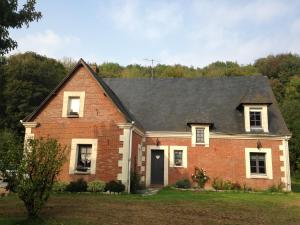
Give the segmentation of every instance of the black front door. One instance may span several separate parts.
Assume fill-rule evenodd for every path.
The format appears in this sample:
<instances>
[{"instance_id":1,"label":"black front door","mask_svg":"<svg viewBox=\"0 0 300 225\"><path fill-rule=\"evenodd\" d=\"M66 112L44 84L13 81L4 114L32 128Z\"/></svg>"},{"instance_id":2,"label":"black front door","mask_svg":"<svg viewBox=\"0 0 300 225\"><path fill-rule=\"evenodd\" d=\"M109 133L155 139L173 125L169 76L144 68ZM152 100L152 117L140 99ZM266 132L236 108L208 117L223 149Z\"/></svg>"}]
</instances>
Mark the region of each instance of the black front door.
<instances>
[{"instance_id":1,"label":"black front door","mask_svg":"<svg viewBox=\"0 0 300 225\"><path fill-rule=\"evenodd\" d=\"M164 151L162 150L152 150L151 153L151 184L164 184Z\"/></svg>"}]
</instances>

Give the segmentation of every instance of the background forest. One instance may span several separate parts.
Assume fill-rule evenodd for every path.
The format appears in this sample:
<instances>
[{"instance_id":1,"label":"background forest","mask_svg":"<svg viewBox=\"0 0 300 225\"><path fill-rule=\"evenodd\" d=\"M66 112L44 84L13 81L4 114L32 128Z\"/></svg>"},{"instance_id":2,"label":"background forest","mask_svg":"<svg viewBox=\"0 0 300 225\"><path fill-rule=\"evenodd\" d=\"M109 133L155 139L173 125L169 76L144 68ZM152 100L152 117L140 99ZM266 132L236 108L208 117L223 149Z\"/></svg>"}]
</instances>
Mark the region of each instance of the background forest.
<instances>
[{"instance_id":1,"label":"background forest","mask_svg":"<svg viewBox=\"0 0 300 225\"><path fill-rule=\"evenodd\" d=\"M2 137L8 134L15 135L15 138L21 140L24 133L20 120L33 111L51 91L63 78L74 65L76 61L70 58L65 58L62 60L58 60L39 55L33 52L29 52L22 54L18 54L0 58L0 143ZM235 62L214 62L202 68L198 68L179 65L168 65L158 64L153 69L154 77L183 77L192 78L204 76L208 77L223 76L233 76L264 75L268 77L288 127L293 134L290 144L290 152L291 168L293 172L300 168L300 56L291 54L281 54L276 56L271 55L264 58L257 59L254 64L244 65L240 65ZM99 76L104 77L124 77L128 78L139 77L151 77L151 66L132 65L122 66L117 63L104 63L99 65Z\"/></svg>"}]
</instances>

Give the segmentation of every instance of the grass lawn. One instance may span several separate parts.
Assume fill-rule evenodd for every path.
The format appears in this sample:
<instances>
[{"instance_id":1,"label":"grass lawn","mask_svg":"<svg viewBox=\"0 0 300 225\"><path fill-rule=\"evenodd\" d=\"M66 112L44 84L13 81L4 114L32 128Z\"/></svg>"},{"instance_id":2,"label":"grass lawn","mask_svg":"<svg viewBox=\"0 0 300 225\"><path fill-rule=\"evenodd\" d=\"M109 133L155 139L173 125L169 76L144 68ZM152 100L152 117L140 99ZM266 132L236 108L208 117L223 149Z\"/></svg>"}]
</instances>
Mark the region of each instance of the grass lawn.
<instances>
[{"instance_id":1,"label":"grass lawn","mask_svg":"<svg viewBox=\"0 0 300 225\"><path fill-rule=\"evenodd\" d=\"M164 189L156 195L144 197L137 195L128 195L110 196L102 194L57 194L52 196L46 206L41 213L42 220L31 222L25 220L26 213L22 203L15 195L0 198L0 224L8 225L13 224L102 224L108 225L111 224L130 224L134 225L141 224L145 225L150 224L170 224L174 225L179 224L185 224L189 225L194 224L300 224L300 193L254 193L232 192L201 192L181 191L169 189Z\"/></svg>"}]
</instances>

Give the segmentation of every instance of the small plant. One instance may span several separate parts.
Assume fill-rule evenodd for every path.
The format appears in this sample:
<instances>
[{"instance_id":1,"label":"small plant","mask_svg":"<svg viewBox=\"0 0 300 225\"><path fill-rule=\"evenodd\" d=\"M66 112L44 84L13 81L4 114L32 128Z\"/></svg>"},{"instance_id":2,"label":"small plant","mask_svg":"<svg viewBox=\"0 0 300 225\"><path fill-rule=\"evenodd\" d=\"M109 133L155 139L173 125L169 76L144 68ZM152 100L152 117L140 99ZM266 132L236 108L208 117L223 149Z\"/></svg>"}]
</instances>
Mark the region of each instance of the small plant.
<instances>
[{"instance_id":1,"label":"small plant","mask_svg":"<svg viewBox=\"0 0 300 225\"><path fill-rule=\"evenodd\" d=\"M223 183L223 190L232 190L232 188L233 186L231 181L227 180L226 179Z\"/></svg>"},{"instance_id":2,"label":"small plant","mask_svg":"<svg viewBox=\"0 0 300 225\"><path fill-rule=\"evenodd\" d=\"M248 187L245 182L243 185L243 191L246 192L252 191L252 188Z\"/></svg>"},{"instance_id":3,"label":"small plant","mask_svg":"<svg viewBox=\"0 0 300 225\"><path fill-rule=\"evenodd\" d=\"M195 167L194 174L193 173L191 177L193 181L193 182L197 182L200 188L204 188L205 185L209 179L210 178L206 175L206 171L202 168L200 169L197 167Z\"/></svg>"},{"instance_id":4,"label":"small plant","mask_svg":"<svg viewBox=\"0 0 300 225\"><path fill-rule=\"evenodd\" d=\"M212 187L216 190L240 190L242 189L241 185L237 182L232 182L229 180L224 180L221 178L214 178L212 183Z\"/></svg>"},{"instance_id":5,"label":"small plant","mask_svg":"<svg viewBox=\"0 0 300 225\"><path fill-rule=\"evenodd\" d=\"M100 180L96 180L94 181L88 182L87 187L87 191L92 192L103 192L105 188L106 185L105 182L104 182Z\"/></svg>"},{"instance_id":6,"label":"small plant","mask_svg":"<svg viewBox=\"0 0 300 225\"><path fill-rule=\"evenodd\" d=\"M274 184L268 188L268 191L271 192L282 192L283 190L283 184L281 183L277 184L279 185Z\"/></svg>"},{"instance_id":7,"label":"small plant","mask_svg":"<svg viewBox=\"0 0 300 225\"><path fill-rule=\"evenodd\" d=\"M75 181L70 182L66 189L66 191L73 192L86 192L87 190L87 182L85 181L82 178Z\"/></svg>"},{"instance_id":8,"label":"small plant","mask_svg":"<svg viewBox=\"0 0 300 225\"><path fill-rule=\"evenodd\" d=\"M233 182L235 183L232 183L232 190L237 190L238 191L242 190L242 189L241 185L237 182Z\"/></svg>"},{"instance_id":9,"label":"small plant","mask_svg":"<svg viewBox=\"0 0 300 225\"><path fill-rule=\"evenodd\" d=\"M187 178L180 180L176 182L175 187L180 188L186 189L191 188L191 183L189 179Z\"/></svg>"},{"instance_id":10,"label":"small plant","mask_svg":"<svg viewBox=\"0 0 300 225\"><path fill-rule=\"evenodd\" d=\"M212 183L212 187L216 190L223 190L223 179L219 178L214 178Z\"/></svg>"},{"instance_id":11,"label":"small plant","mask_svg":"<svg viewBox=\"0 0 300 225\"><path fill-rule=\"evenodd\" d=\"M118 193L119 195L119 193L124 191L125 189L125 185L120 182L122 181L117 181L111 180L113 181L108 182L106 185L105 189L111 193L111 192L116 193Z\"/></svg>"},{"instance_id":12,"label":"small plant","mask_svg":"<svg viewBox=\"0 0 300 225\"><path fill-rule=\"evenodd\" d=\"M131 171L130 182L131 180L130 185L130 192L134 194L135 192L136 194L138 190L142 189L140 181L140 175L137 170L136 157L134 159L133 170Z\"/></svg>"},{"instance_id":13,"label":"small plant","mask_svg":"<svg viewBox=\"0 0 300 225\"><path fill-rule=\"evenodd\" d=\"M58 182L60 181L56 182L53 184L52 191L55 192L62 192L66 191L68 184L65 182Z\"/></svg>"}]
</instances>

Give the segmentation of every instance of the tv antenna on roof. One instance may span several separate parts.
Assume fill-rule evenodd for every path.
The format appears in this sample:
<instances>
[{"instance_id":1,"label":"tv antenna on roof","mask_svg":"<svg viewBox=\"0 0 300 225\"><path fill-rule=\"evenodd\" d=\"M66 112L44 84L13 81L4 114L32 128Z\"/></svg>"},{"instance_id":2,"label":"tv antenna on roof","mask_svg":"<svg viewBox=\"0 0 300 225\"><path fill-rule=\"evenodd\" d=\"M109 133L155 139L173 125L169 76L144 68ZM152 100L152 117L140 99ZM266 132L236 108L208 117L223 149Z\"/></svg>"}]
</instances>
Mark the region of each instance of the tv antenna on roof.
<instances>
[{"instance_id":1,"label":"tv antenna on roof","mask_svg":"<svg viewBox=\"0 0 300 225\"><path fill-rule=\"evenodd\" d=\"M150 59L145 58L144 60L146 61L150 61L151 63L151 78L155 77L154 76L154 70L153 66L154 62L160 62L158 60Z\"/></svg>"}]
</instances>

